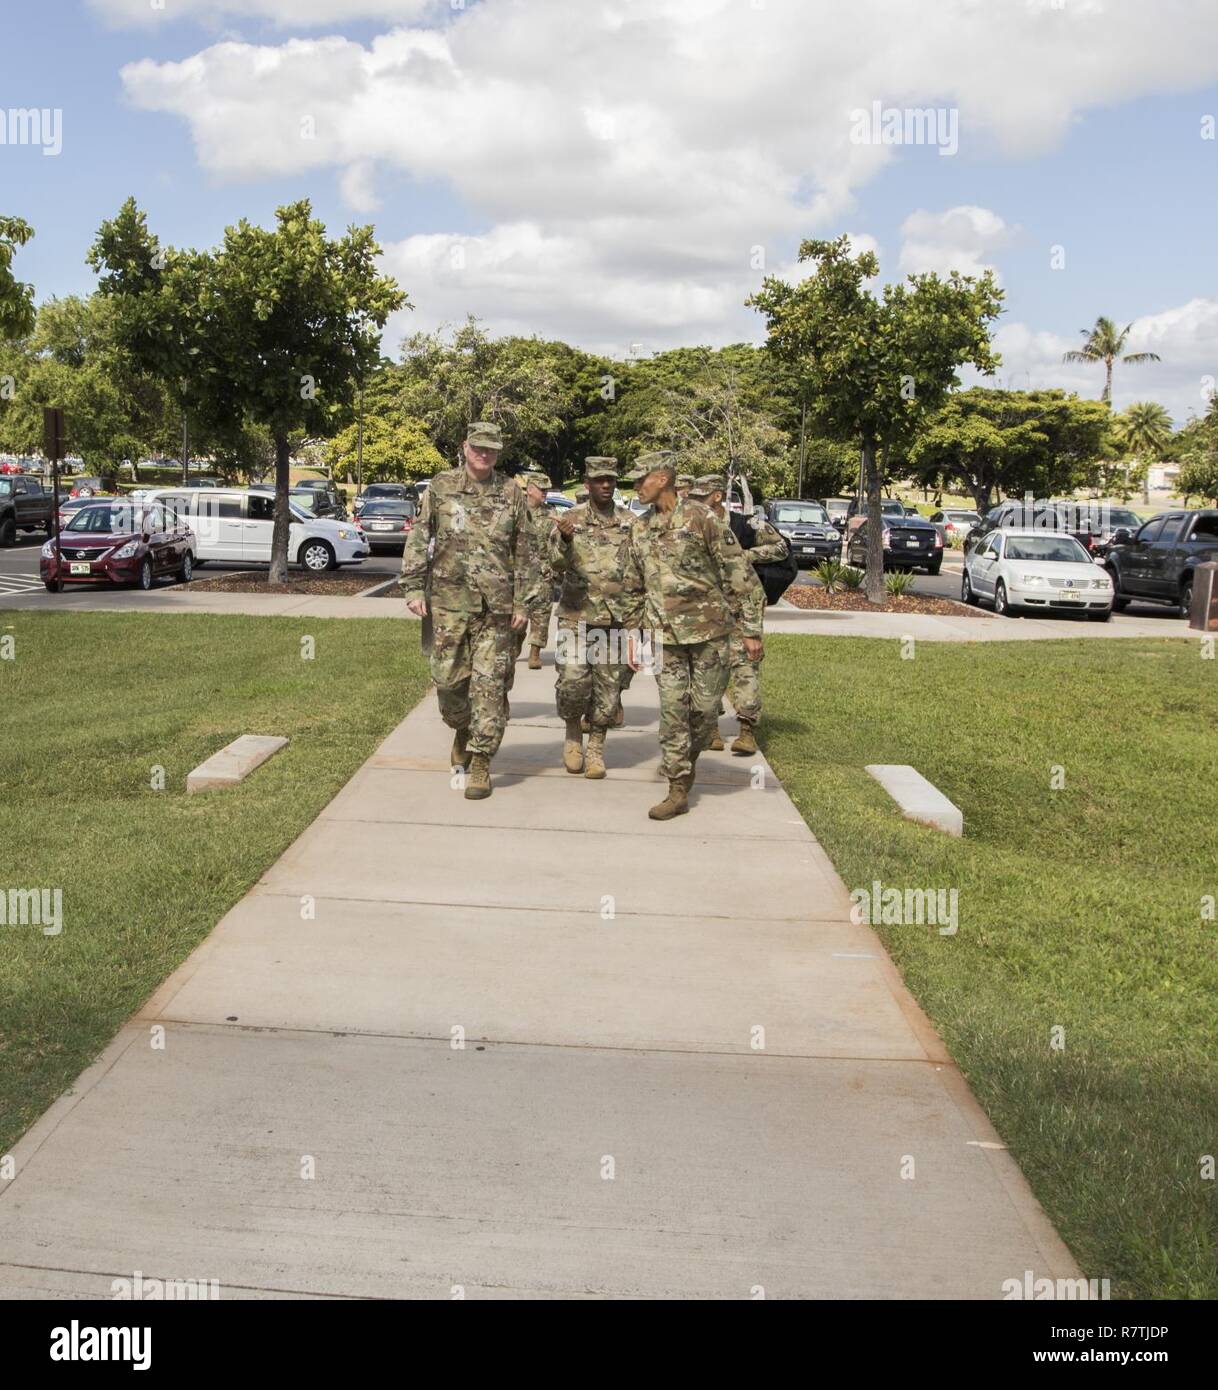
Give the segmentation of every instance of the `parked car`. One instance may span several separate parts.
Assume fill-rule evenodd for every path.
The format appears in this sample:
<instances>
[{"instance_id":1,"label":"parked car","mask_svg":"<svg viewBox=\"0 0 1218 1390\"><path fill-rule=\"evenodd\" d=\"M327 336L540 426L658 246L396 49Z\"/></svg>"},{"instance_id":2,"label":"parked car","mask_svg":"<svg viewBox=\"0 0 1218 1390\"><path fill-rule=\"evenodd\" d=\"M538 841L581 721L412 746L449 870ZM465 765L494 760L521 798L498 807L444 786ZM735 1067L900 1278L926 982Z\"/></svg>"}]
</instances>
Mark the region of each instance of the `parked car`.
<instances>
[{"instance_id":1,"label":"parked car","mask_svg":"<svg viewBox=\"0 0 1218 1390\"><path fill-rule=\"evenodd\" d=\"M546 494L545 505L549 510L557 509L566 510L576 505L573 499L558 491L551 491Z\"/></svg>"},{"instance_id":2,"label":"parked car","mask_svg":"<svg viewBox=\"0 0 1218 1390\"><path fill-rule=\"evenodd\" d=\"M1192 602L1194 571L1199 562L1218 561L1218 509L1201 509L1196 511L1165 513L1144 523L1133 533L1122 527L1116 531L1105 558L1105 565L1114 585L1114 605L1119 612L1133 599L1164 603L1177 609L1181 616L1188 616Z\"/></svg>"},{"instance_id":3,"label":"parked car","mask_svg":"<svg viewBox=\"0 0 1218 1390\"><path fill-rule=\"evenodd\" d=\"M883 530L883 564L885 569L911 570L920 567L932 576L940 573L943 561L944 543L942 535L932 523L922 518L905 516L902 509L902 514L890 513L885 514ZM867 521L863 518L847 540L847 559L850 564L865 569L867 546Z\"/></svg>"},{"instance_id":4,"label":"parked car","mask_svg":"<svg viewBox=\"0 0 1218 1390\"><path fill-rule=\"evenodd\" d=\"M304 494L313 494L311 503L306 509L319 517L332 517L343 519L347 514L345 497L333 480L324 478L301 479L292 485L291 492L297 495L298 504L304 505Z\"/></svg>"},{"instance_id":5,"label":"parked car","mask_svg":"<svg viewBox=\"0 0 1218 1390\"><path fill-rule=\"evenodd\" d=\"M1143 523L1143 518L1128 508L1100 504L1092 510L1098 513L1098 524L1093 520L1093 554L1101 557L1106 555L1118 530L1126 530L1132 535Z\"/></svg>"},{"instance_id":6,"label":"parked car","mask_svg":"<svg viewBox=\"0 0 1218 1390\"><path fill-rule=\"evenodd\" d=\"M53 528L54 496L45 491L39 481L25 476L6 475L0 478L0 546L10 546L16 543L18 533L44 529L49 536Z\"/></svg>"},{"instance_id":7,"label":"parked car","mask_svg":"<svg viewBox=\"0 0 1218 1390\"><path fill-rule=\"evenodd\" d=\"M203 477L190 478L183 486L190 488L215 488L223 486L222 480L214 477L203 476Z\"/></svg>"},{"instance_id":8,"label":"parked car","mask_svg":"<svg viewBox=\"0 0 1218 1390\"><path fill-rule=\"evenodd\" d=\"M197 543L195 561L233 561L245 564L270 564L274 505L274 493L257 489L224 488L220 489L157 489L151 497L182 517L195 533ZM360 563L370 553L367 539L356 524L315 517L289 501L292 519L289 526L288 561L316 573L340 566Z\"/></svg>"},{"instance_id":9,"label":"parked car","mask_svg":"<svg viewBox=\"0 0 1218 1390\"><path fill-rule=\"evenodd\" d=\"M1025 612L1084 612L1091 620L1108 621L1113 609L1114 588L1111 578L1072 534L1040 528L994 528L964 560L961 593L962 601L973 605L982 600L991 601L997 613L1013 617Z\"/></svg>"},{"instance_id":10,"label":"parked car","mask_svg":"<svg viewBox=\"0 0 1218 1390\"><path fill-rule=\"evenodd\" d=\"M123 500L87 504L76 511L56 542L53 538L44 543L40 557L40 575L48 589L54 591L57 578L66 584L101 581L150 590L158 577L172 575L183 583L192 578L196 537L183 519L154 503L147 506Z\"/></svg>"},{"instance_id":11,"label":"parked car","mask_svg":"<svg viewBox=\"0 0 1218 1390\"><path fill-rule=\"evenodd\" d=\"M950 509L939 509L930 516L930 521L939 528L944 537L945 542L954 539L964 540L965 536L981 522L981 516L976 510Z\"/></svg>"},{"instance_id":12,"label":"parked car","mask_svg":"<svg viewBox=\"0 0 1218 1390\"><path fill-rule=\"evenodd\" d=\"M383 498L377 497L367 501L359 516L357 525L362 529L372 552L386 550L401 553L417 516L417 506L413 498Z\"/></svg>"},{"instance_id":13,"label":"parked car","mask_svg":"<svg viewBox=\"0 0 1218 1390\"><path fill-rule=\"evenodd\" d=\"M1029 529L1071 534L1090 555L1094 545L1089 504L1066 501L1009 498L991 508L965 536L964 547L966 557L994 529Z\"/></svg>"},{"instance_id":14,"label":"parked car","mask_svg":"<svg viewBox=\"0 0 1218 1390\"><path fill-rule=\"evenodd\" d=\"M354 500L352 510L355 517L359 517L367 503L376 500L409 500L415 503L417 509L418 492L412 485L396 482L370 483Z\"/></svg>"},{"instance_id":15,"label":"parked car","mask_svg":"<svg viewBox=\"0 0 1218 1390\"><path fill-rule=\"evenodd\" d=\"M823 505L830 518L830 522L839 529L844 529L852 499L847 497L832 497L821 499Z\"/></svg>"},{"instance_id":16,"label":"parked car","mask_svg":"<svg viewBox=\"0 0 1218 1390\"><path fill-rule=\"evenodd\" d=\"M74 480L70 493L71 497L91 498L99 494L116 495L118 491L116 479L112 476L81 476Z\"/></svg>"},{"instance_id":17,"label":"parked car","mask_svg":"<svg viewBox=\"0 0 1218 1390\"><path fill-rule=\"evenodd\" d=\"M762 505L765 518L789 541L793 558L799 567L814 565L827 558L839 559L841 554L841 532L832 522L826 508L815 500L773 499Z\"/></svg>"},{"instance_id":18,"label":"parked car","mask_svg":"<svg viewBox=\"0 0 1218 1390\"><path fill-rule=\"evenodd\" d=\"M845 529L848 538L866 521L867 503L865 498L861 503L856 499L850 499L847 507ZM881 499L881 512L884 519L903 521L907 516L905 504L897 498Z\"/></svg>"},{"instance_id":19,"label":"parked car","mask_svg":"<svg viewBox=\"0 0 1218 1390\"><path fill-rule=\"evenodd\" d=\"M78 497L74 498L67 494L61 492L59 507L59 529L65 528L77 512L83 507L102 501L118 501L117 496L109 494L101 494L89 497Z\"/></svg>"}]
</instances>

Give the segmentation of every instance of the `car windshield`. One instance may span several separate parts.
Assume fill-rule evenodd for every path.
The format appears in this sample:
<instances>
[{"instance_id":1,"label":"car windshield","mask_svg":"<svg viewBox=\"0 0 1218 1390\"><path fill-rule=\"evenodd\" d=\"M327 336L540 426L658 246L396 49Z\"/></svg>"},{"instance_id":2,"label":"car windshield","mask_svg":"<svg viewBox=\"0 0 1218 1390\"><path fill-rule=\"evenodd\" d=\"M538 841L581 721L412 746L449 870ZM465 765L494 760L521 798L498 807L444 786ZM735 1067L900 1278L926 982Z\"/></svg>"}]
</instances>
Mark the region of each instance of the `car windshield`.
<instances>
[{"instance_id":1,"label":"car windshield","mask_svg":"<svg viewBox=\"0 0 1218 1390\"><path fill-rule=\"evenodd\" d=\"M1054 536L1009 537L1006 544L1006 559L1039 562L1072 562L1092 564L1090 557L1084 548L1071 536Z\"/></svg>"},{"instance_id":2,"label":"car windshield","mask_svg":"<svg viewBox=\"0 0 1218 1390\"><path fill-rule=\"evenodd\" d=\"M816 504L802 503L798 504L777 504L774 518L777 523L800 524L825 524L828 520L828 514L824 508Z\"/></svg>"},{"instance_id":3,"label":"car windshield","mask_svg":"<svg viewBox=\"0 0 1218 1390\"><path fill-rule=\"evenodd\" d=\"M138 529L136 510L128 505L113 506L94 506L82 508L71 518L65 529L75 532L98 534L130 534Z\"/></svg>"},{"instance_id":4,"label":"car windshield","mask_svg":"<svg viewBox=\"0 0 1218 1390\"><path fill-rule=\"evenodd\" d=\"M0 478L0 495L10 495L12 492L12 481L6 478Z\"/></svg>"},{"instance_id":5,"label":"car windshield","mask_svg":"<svg viewBox=\"0 0 1218 1390\"><path fill-rule=\"evenodd\" d=\"M881 506L882 514L889 515L905 515L905 505L898 500L883 500Z\"/></svg>"},{"instance_id":6,"label":"car windshield","mask_svg":"<svg viewBox=\"0 0 1218 1390\"><path fill-rule=\"evenodd\" d=\"M1135 529L1142 524L1140 518L1130 510L1118 508L1108 508L1107 513L1110 525L1114 528L1123 527L1129 529Z\"/></svg>"},{"instance_id":7,"label":"car windshield","mask_svg":"<svg viewBox=\"0 0 1218 1390\"><path fill-rule=\"evenodd\" d=\"M952 521L977 523L981 520L978 514L973 512L963 512L954 511L944 513L947 519Z\"/></svg>"}]
</instances>

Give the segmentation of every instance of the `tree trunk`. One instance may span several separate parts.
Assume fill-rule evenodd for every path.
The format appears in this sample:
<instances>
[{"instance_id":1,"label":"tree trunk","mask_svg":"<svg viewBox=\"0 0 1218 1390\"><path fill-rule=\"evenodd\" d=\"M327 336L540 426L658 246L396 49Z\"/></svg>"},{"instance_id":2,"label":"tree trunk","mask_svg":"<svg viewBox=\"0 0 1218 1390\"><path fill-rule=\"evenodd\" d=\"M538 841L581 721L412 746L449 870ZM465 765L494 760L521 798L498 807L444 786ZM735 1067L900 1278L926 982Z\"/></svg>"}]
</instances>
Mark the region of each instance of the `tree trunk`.
<instances>
[{"instance_id":1,"label":"tree trunk","mask_svg":"<svg viewBox=\"0 0 1218 1390\"><path fill-rule=\"evenodd\" d=\"M288 547L290 518L289 503L289 444L286 436L275 435L275 499L273 525L271 559L268 581L271 585L285 585L288 580Z\"/></svg>"},{"instance_id":2,"label":"tree trunk","mask_svg":"<svg viewBox=\"0 0 1218 1390\"><path fill-rule=\"evenodd\" d=\"M876 455L875 439L864 437L863 444L864 475L867 504L866 511L867 523L866 595L870 603L881 604L885 597L883 568L883 523L881 503L881 475Z\"/></svg>"}]
</instances>

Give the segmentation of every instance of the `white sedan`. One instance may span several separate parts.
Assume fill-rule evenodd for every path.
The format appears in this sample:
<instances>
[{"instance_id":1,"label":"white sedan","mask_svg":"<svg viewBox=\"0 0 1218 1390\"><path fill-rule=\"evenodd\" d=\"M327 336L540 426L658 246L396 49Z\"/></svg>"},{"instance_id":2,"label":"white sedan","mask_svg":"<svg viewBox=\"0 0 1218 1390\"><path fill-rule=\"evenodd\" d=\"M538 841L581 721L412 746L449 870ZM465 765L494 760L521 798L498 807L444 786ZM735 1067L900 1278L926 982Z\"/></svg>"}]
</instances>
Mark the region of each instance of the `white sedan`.
<instances>
[{"instance_id":1,"label":"white sedan","mask_svg":"<svg viewBox=\"0 0 1218 1390\"><path fill-rule=\"evenodd\" d=\"M1042 528L996 529L985 535L964 561L961 598L970 605L989 600L997 613L1007 616L1085 612L1092 620L1107 621L1111 615L1114 593L1111 578L1071 534Z\"/></svg>"}]
</instances>

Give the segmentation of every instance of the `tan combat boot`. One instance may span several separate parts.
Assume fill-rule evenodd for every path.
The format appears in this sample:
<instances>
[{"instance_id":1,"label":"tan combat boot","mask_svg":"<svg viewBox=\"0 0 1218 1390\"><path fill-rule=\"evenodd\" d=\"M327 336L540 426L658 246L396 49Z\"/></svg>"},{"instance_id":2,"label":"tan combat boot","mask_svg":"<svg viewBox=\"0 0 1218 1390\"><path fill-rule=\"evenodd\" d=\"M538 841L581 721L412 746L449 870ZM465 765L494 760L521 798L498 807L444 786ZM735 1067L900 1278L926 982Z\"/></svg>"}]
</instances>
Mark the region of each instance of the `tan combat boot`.
<instances>
[{"instance_id":1,"label":"tan combat boot","mask_svg":"<svg viewBox=\"0 0 1218 1390\"><path fill-rule=\"evenodd\" d=\"M717 723L711 740L707 746L707 751L723 751L725 746L719 731Z\"/></svg>"},{"instance_id":2,"label":"tan combat boot","mask_svg":"<svg viewBox=\"0 0 1218 1390\"><path fill-rule=\"evenodd\" d=\"M528 669L537 670L542 668L541 655L541 647L537 645L531 645L528 660Z\"/></svg>"},{"instance_id":3,"label":"tan combat boot","mask_svg":"<svg viewBox=\"0 0 1218 1390\"><path fill-rule=\"evenodd\" d=\"M469 768L471 756L467 749L468 728L455 730L452 747L450 753L450 767L461 766L464 770Z\"/></svg>"},{"instance_id":4,"label":"tan combat boot","mask_svg":"<svg viewBox=\"0 0 1218 1390\"><path fill-rule=\"evenodd\" d=\"M688 812L688 797L684 779L670 780L668 794L664 800L649 809L648 816L654 820L667 820Z\"/></svg>"},{"instance_id":5,"label":"tan combat boot","mask_svg":"<svg viewBox=\"0 0 1218 1390\"><path fill-rule=\"evenodd\" d=\"M490 759L488 755L475 753L471 755L471 764L466 779L464 794L466 799L483 799L489 797L492 791L489 775L489 765Z\"/></svg>"},{"instance_id":6,"label":"tan combat boot","mask_svg":"<svg viewBox=\"0 0 1218 1390\"><path fill-rule=\"evenodd\" d=\"M563 751L563 764L568 773L577 774L584 770L584 758L580 720L567 720Z\"/></svg>"},{"instance_id":7,"label":"tan combat boot","mask_svg":"<svg viewBox=\"0 0 1218 1390\"><path fill-rule=\"evenodd\" d=\"M604 747L606 732L603 728L593 729L589 737L586 752L584 776L588 779L602 779L606 777L606 770L604 760Z\"/></svg>"},{"instance_id":8,"label":"tan combat boot","mask_svg":"<svg viewBox=\"0 0 1218 1390\"><path fill-rule=\"evenodd\" d=\"M755 737L753 724L749 721L740 718L740 730L738 735L731 745L730 751L734 755L741 756L754 754L758 751Z\"/></svg>"}]
</instances>

